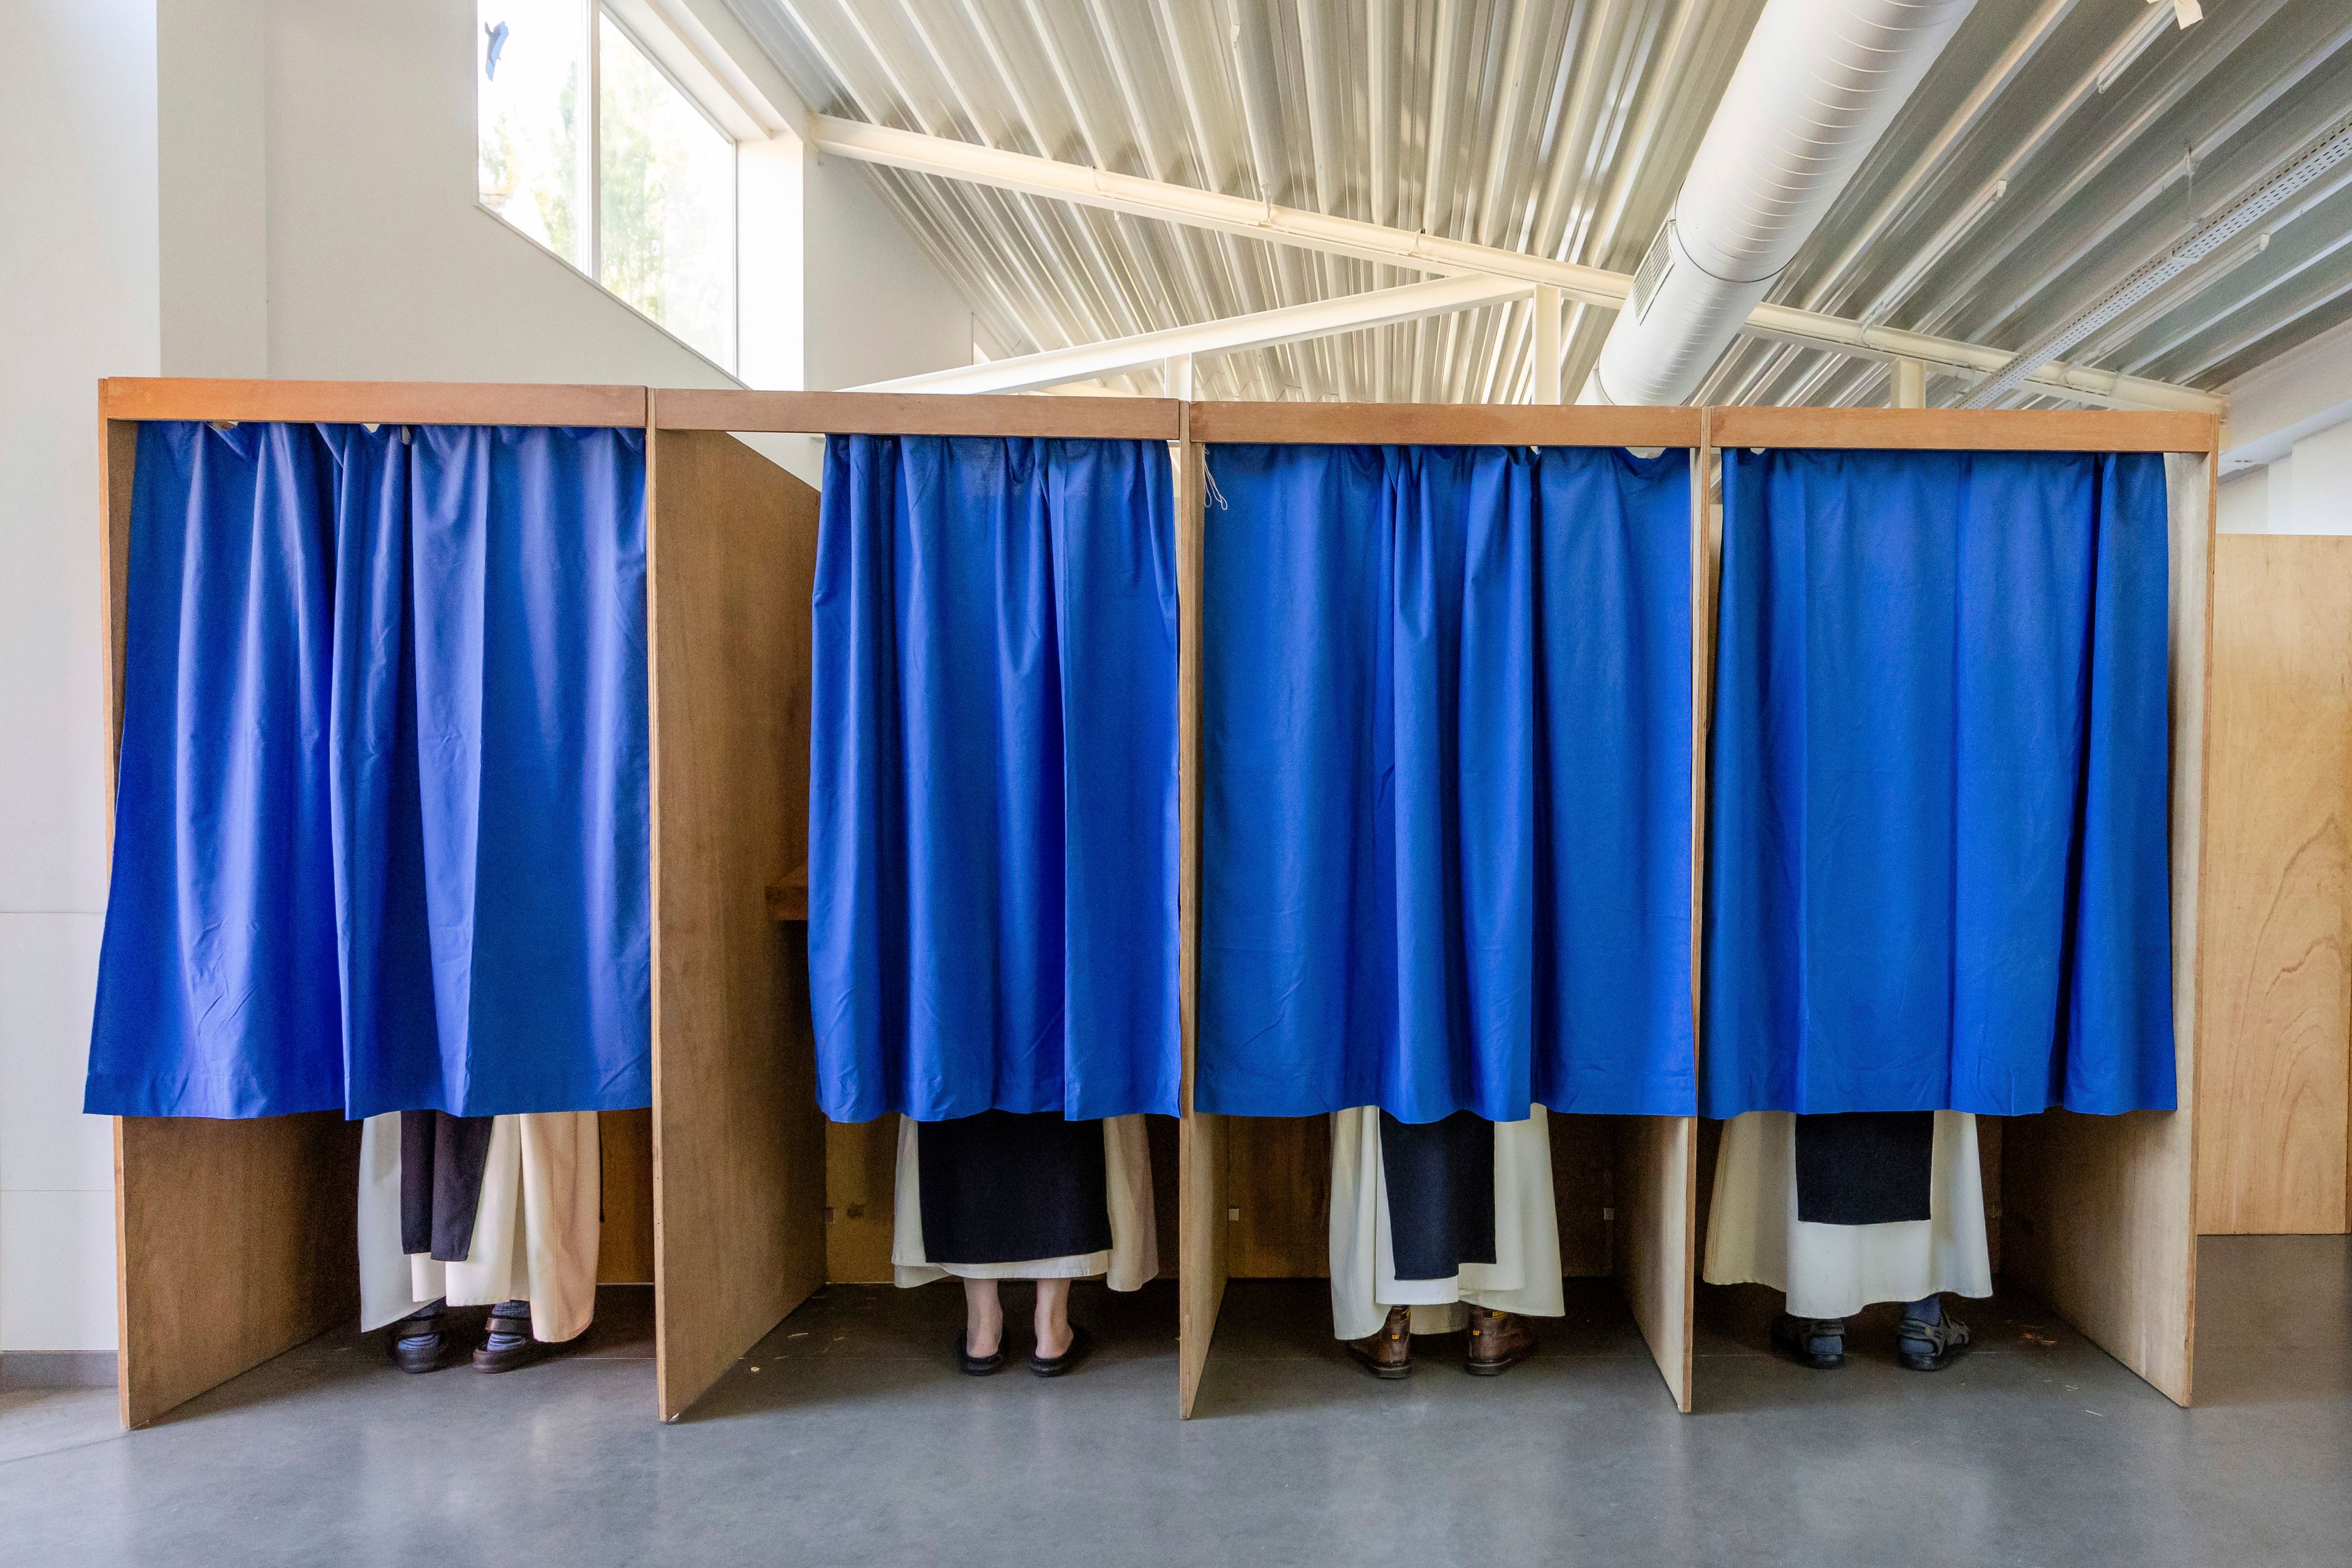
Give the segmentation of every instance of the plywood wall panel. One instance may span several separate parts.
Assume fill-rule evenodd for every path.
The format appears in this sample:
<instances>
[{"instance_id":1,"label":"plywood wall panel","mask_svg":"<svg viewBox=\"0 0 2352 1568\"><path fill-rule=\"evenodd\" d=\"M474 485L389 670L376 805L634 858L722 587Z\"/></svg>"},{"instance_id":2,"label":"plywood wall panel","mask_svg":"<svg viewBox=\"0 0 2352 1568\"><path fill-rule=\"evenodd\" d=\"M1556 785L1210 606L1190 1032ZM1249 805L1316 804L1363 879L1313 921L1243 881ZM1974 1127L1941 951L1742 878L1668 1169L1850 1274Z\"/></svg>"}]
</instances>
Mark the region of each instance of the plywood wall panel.
<instances>
[{"instance_id":1,"label":"plywood wall panel","mask_svg":"<svg viewBox=\"0 0 2352 1568\"><path fill-rule=\"evenodd\" d=\"M1202 591L1206 527L1204 452L1189 437L1175 447L1177 563L1181 615L1178 692L1179 857L1179 1001L1182 1076L1179 1140L1179 1212L1180 1415L1191 1417L1204 1372L1229 1268L1227 1118L1194 1110L1199 980L1202 803Z\"/></svg>"},{"instance_id":2,"label":"plywood wall panel","mask_svg":"<svg viewBox=\"0 0 2352 1568\"><path fill-rule=\"evenodd\" d=\"M767 893L806 866L811 591L817 529L817 497L808 487L726 434L658 430L652 437L651 527L655 913L655 1151L658 1405L665 1420L677 1416L824 1279L825 1126L816 1109L804 943L796 926L772 920Z\"/></svg>"},{"instance_id":3,"label":"plywood wall panel","mask_svg":"<svg viewBox=\"0 0 2352 1568\"><path fill-rule=\"evenodd\" d=\"M895 1207L895 1175L899 1118L894 1113L863 1123L826 1123L825 1234L825 1279L836 1283L880 1284L892 1282L891 1253Z\"/></svg>"},{"instance_id":4,"label":"plywood wall panel","mask_svg":"<svg viewBox=\"0 0 2352 1568\"><path fill-rule=\"evenodd\" d=\"M1230 1276L1253 1279L1327 1278L1328 1273L1328 1210L1331 1168L1330 1117L1296 1118L1235 1117L1227 1120L1227 1211Z\"/></svg>"},{"instance_id":5,"label":"plywood wall panel","mask_svg":"<svg viewBox=\"0 0 2352 1568\"><path fill-rule=\"evenodd\" d=\"M655 1277L651 1112L642 1109L603 1112L599 1118L602 1181L598 1282L615 1284L650 1284Z\"/></svg>"},{"instance_id":6,"label":"plywood wall panel","mask_svg":"<svg viewBox=\"0 0 2352 1568\"><path fill-rule=\"evenodd\" d=\"M1679 1409L1692 1409L1697 1222L1697 1122L1696 1118L1627 1117L1617 1119L1616 1165L1615 1268L1629 1308Z\"/></svg>"},{"instance_id":7,"label":"plywood wall panel","mask_svg":"<svg viewBox=\"0 0 2352 1568\"><path fill-rule=\"evenodd\" d=\"M116 1119L120 1415L126 1426L142 1426L193 1397L334 1326L356 1323L359 1309L356 1226L360 1124L331 1111L239 1121L180 1118Z\"/></svg>"},{"instance_id":8,"label":"plywood wall panel","mask_svg":"<svg viewBox=\"0 0 2352 1568\"><path fill-rule=\"evenodd\" d=\"M2167 1395L2186 1406L2192 1398L2196 1280L2197 1152L2195 1136L2199 1018L2204 948L2200 911L2206 868L2203 825L2207 790L2214 467L2210 457L2167 458L2171 506L2171 831L2174 1022L2179 1110L2104 1117L2053 1111L2007 1121L2001 1149L2004 1268L2082 1331Z\"/></svg>"},{"instance_id":9,"label":"plywood wall panel","mask_svg":"<svg viewBox=\"0 0 2352 1568\"><path fill-rule=\"evenodd\" d=\"M2347 1069L2352 1069L2352 974L2346 950L2352 934L2352 538L2232 534L2216 540L2208 959L2200 1091L2200 1230L2206 1233L2343 1232L2347 1227Z\"/></svg>"}]
</instances>

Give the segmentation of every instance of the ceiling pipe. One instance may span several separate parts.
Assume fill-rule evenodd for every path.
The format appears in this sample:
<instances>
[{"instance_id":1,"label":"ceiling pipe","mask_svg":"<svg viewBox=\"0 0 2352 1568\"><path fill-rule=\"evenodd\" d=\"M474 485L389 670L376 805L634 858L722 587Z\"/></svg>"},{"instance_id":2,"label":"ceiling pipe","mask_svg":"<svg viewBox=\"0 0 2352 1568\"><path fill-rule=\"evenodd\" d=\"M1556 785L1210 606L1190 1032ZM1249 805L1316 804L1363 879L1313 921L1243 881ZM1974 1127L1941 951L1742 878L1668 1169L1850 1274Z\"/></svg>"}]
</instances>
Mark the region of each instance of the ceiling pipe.
<instances>
[{"instance_id":1,"label":"ceiling pipe","mask_svg":"<svg viewBox=\"0 0 2352 1568\"><path fill-rule=\"evenodd\" d=\"M1769 0L1690 167L1674 208L1638 271L1628 305L1619 312L1580 402L1674 405L1688 398L1804 243L1974 5L1975 0Z\"/></svg>"}]
</instances>

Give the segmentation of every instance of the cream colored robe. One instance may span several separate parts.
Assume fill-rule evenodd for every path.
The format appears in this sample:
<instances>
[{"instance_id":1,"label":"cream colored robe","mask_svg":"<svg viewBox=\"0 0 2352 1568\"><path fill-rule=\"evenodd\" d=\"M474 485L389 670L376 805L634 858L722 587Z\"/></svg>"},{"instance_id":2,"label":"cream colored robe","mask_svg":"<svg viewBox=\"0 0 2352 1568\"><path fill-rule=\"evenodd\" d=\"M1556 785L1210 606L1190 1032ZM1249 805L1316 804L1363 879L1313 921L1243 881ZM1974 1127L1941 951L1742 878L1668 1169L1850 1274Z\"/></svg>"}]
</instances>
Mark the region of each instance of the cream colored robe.
<instances>
[{"instance_id":1,"label":"cream colored robe","mask_svg":"<svg viewBox=\"0 0 2352 1568\"><path fill-rule=\"evenodd\" d=\"M1939 1291L1980 1298L1992 1293L1975 1118L1963 1112L1936 1111L1928 1220L1849 1226L1799 1220L1792 1113L1760 1110L1738 1116L1726 1125L1717 1168L1706 1241L1704 1278L1712 1284L1759 1282L1784 1291L1790 1313L1806 1318L1842 1319L1874 1302L1911 1302Z\"/></svg>"},{"instance_id":2,"label":"cream colored robe","mask_svg":"<svg viewBox=\"0 0 2352 1568\"><path fill-rule=\"evenodd\" d=\"M466 1261L446 1263L403 1252L401 1217L401 1136L397 1112L367 1119L362 1131L358 1224L363 1331L379 1328L439 1299L453 1306L493 1305L510 1300L530 1300L533 1338L549 1342L567 1342L585 1331L593 1318L601 1225L601 1146L597 1112L499 1116L493 1126L472 1243Z\"/></svg>"},{"instance_id":3,"label":"cream colored robe","mask_svg":"<svg viewBox=\"0 0 2352 1568\"><path fill-rule=\"evenodd\" d=\"M1547 1113L1538 1105L1525 1121L1495 1123L1496 1263L1463 1265L1459 1274L1446 1279L1399 1281L1395 1274L1391 1214L1381 1148L1381 1114L1372 1107L1339 1111L1332 1118L1332 1174L1329 1226L1330 1275L1335 1335L1345 1341L1380 1332L1391 1306L1410 1306L1413 1334L1457 1332L1466 1325L1468 1304L1532 1316L1561 1316L1564 1305Z\"/></svg>"}]
</instances>

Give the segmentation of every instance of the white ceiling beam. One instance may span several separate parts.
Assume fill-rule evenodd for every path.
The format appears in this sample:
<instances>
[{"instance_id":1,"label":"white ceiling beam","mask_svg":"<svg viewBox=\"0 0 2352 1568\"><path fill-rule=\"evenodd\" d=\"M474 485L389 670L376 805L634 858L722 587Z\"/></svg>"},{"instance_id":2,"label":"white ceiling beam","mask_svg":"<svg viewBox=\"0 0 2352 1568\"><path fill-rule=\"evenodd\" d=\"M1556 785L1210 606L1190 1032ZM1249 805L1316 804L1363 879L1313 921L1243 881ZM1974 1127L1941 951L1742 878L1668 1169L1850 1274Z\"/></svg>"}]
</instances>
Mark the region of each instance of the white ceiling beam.
<instances>
[{"instance_id":1,"label":"white ceiling beam","mask_svg":"<svg viewBox=\"0 0 2352 1568\"><path fill-rule=\"evenodd\" d=\"M1580 303L1615 310L1630 293L1630 275L1521 252L1318 213L829 116L811 115L806 137L820 152L1038 196L1444 275L1476 274L1555 288ZM1895 328L1876 326L1786 305L1763 302L1752 310L1742 330L1752 335L1876 360L1916 359L1938 370L1972 378L1997 373L2011 363L2011 352ZM2221 413L2226 398L2173 384L2053 362L2027 377L2021 390L2103 405Z\"/></svg>"},{"instance_id":2,"label":"white ceiling beam","mask_svg":"<svg viewBox=\"0 0 2352 1568\"><path fill-rule=\"evenodd\" d=\"M853 390L866 392L982 394L1030 390L1158 365L1170 359L1269 347L1496 304L1528 295L1532 286L1514 279L1466 276L1445 278L997 361L865 385Z\"/></svg>"}]
</instances>

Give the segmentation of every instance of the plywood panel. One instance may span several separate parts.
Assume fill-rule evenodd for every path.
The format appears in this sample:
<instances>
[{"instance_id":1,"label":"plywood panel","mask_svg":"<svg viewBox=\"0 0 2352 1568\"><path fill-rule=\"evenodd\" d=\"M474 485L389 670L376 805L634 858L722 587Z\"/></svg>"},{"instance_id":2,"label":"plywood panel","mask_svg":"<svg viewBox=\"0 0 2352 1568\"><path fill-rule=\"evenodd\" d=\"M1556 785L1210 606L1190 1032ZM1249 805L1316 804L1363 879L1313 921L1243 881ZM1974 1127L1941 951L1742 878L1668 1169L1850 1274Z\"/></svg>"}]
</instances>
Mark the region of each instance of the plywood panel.
<instances>
[{"instance_id":1,"label":"plywood panel","mask_svg":"<svg viewBox=\"0 0 2352 1568\"><path fill-rule=\"evenodd\" d=\"M675 1418L824 1278L825 1127L815 1105L804 945L770 918L766 891L806 864L810 604L817 527L815 492L727 435L660 430L652 438L651 530L655 911L654 1061L658 1403L663 1419Z\"/></svg>"},{"instance_id":2,"label":"plywood panel","mask_svg":"<svg viewBox=\"0 0 2352 1568\"><path fill-rule=\"evenodd\" d=\"M1326 404L1228 401L1193 404L1189 416L1192 439L1208 442L1479 444L1664 447L1696 446L1703 415L1702 409L1470 404Z\"/></svg>"},{"instance_id":3,"label":"plywood panel","mask_svg":"<svg viewBox=\"0 0 2352 1568\"><path fill-rule=\"evenodd\" d=\"M1297 1118L1234 1117L1227 1121L1227 1218L1229 1228L1229 1273L1235 1278L1327 1278L1328 1273L1328 1210L1331 1167L1330 1117L1314 1116Z\"/></svg>"},{"instance_id":4,"label":"plywood panel","mask_svg":"<svg viewBox=\"0 0 2352 1568\"><path fill-rule=\"evenodd\" d=\"M651 1112L644 1109L604 1112L599 1117L602 1186L598 1278L600 1283L651 1284L655 1272Z\"/></svg>"},{"instance_id":5,"label":"plywood panel","mask_svg":"<svg viewBox=\"0 0 2352 1568\"><path fill-rule=\"evenodd\" d=\"M1171 400L1099 396L1050 396L694 390L660 392L656 398L656 421L664 428L806 434L940 435L1173 439L1181 434L1181 406Z\"/></svg>"},{"instance_id":6,"label":"plywood panel","mask_svg":"<svg viewBox=\"0 0 2352 1568\"><path fill-rule=\"evenodd\" d=\"M360 1126L331 1111L244 1121L145 1118L116 1119L116 1204L118 1243L119 1394L124 1426L142 1426L180 1404L334 1326L356 1322L358 1312L356 1217Z\"/></svg>"},{"instance_id":7,"label":"plywood panel","mask_svg":"<svg viewBox=\"0 0 2352 1568\"><path fill-rule=\"evenodd\" d=\"M100 383L101 416L118 420L180 420L614 426L642 427L646 420L647 393L642 386L501 384L341 382L160 378L109 378Z\"/></svg>"},{"instance_id":8,"label":"plywood panel","mask_svg":"<svg viewBox=\"0 0 2352 1568\"><path fill-rule=\"evenodd\" d=\"M1194 1110L1200 938L1202 768L1202 592L1204 539L1203 450L1187 438L1177 445L1175 497L1180 605L1178 764L1180 826L1179 896L1179 992L1182 1062L1179 1215L1180 1415L1191 1417L1205 1366L1228 1272L1226 1119Z\"/></svg>"},{"instance_id":9,"label":"plywood panel","mask_svg":"<svg viewBox=\"0 0 2352 1568\"><path fill-rule=\"evenodd\" d=\"M898 1118L893 1113L862 1123L826 1123L825 1279L838 1283L880 1284L892 1282L891 1258Z\"/></svg>"},{"instance_id":10,"label":"plywood panel","mask_svg":"<svg viewBox=\"0 0 2352 1568\"><path fill-rule=\"evenodd\" d=\"M2191 1402L2196 1254L2195 1094L2200 965L2200 920L2208 721L2213 464L2210 456L2167 463L2172 502L2171 570L2172 834L2174 1009L2180 1110L2108 1118L2054 1111L2008 1122L2002 1147L2005 1268L2085 1334L2179 1405Z\"/></svg>"},{"instance_id":11,"label":"plywood panel","mask_svg":"<svg viewBox=\"0 0 2352 1568\"><path fill-rule=\"evenodd\" d=\"M1680 1410L1692 1408L1697 1172L1696 1118L1625 1117L1617 1120L1616 1212L1616 1271L1630 1310Z\"/></svg>"},{"instance_id":12,"label":"plywood panel","mask_svg":"<svg viewBox=\"0 0 2352 1568\"><path fill-rule=\"evenodd\" d=\"M1717 447L1781 447L2206 452L2216 439L2218 421L2210 414L2087 410L2032 410L1888 409L1740 405L1708 408L1710 439Z\"/></svg>"},{"instance_id":13,"label":"plywood panel","mask_svg":"<svg viewBox=\"0 0 2352 1568\"><path fill-rule=\"evenodd\" d=\"M242 1121L118 1117L114 1122L119 1413L127 1427L145 1425L188 1399L357 1314L356 1194L359 1126L330 1113ZM119 753L131 496L139 426L101 414L99 428L102 460L100 541L105 660L104 699L110 764ZM116 771L109 765L107 805L110 841Z\"/></svg>"},{"instance_id":14,"label":"plywood panel","mask_svg":"<svg viewBox=\"0 0 2352 1568\"><path fill-rule=\"evenodd\" d=\"M2352 1068L2352 976L2346 955L2352 927L2352 538L2232 534L2216 539L2210 801L2208 807L2207 966L2199 1094L2200 1230L2206 1233L2340 1233L2347 1228L2347 1068Z\"/></svg>"}]
</instances>

